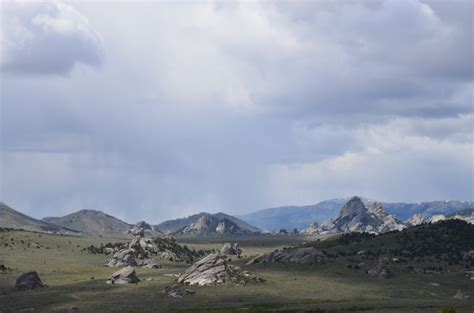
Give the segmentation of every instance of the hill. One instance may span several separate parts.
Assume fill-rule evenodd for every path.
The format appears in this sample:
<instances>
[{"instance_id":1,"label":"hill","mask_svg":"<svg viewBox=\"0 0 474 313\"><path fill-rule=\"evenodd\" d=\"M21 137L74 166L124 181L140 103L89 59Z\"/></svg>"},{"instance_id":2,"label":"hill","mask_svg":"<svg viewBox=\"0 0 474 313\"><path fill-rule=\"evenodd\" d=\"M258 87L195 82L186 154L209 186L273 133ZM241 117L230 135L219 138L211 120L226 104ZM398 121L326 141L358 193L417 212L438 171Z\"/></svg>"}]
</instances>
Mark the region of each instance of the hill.
<instances>
[{"instance_id":1,"label":"hill","mask_svg":"<svg viewBox=\"0 0 474 313\"><path fill-rule=\"evenodd\" d=\"M38 220L17 211L3 203L0 202L0 228L5 228L22 229L30 231L44 232L61 233L75 233L77 232L70 229L66 229L57 225L49 223L45 221Z\"/></svg>"},{"instance_id":2,"label":"hill","mask_svg":"<svg viewBox=\"0 0 474 313\"><path fill-rule=\"evenodd\" d=\"M47 217L43 219L43 221L85 233L92 235L103 235L126 234L131 229L131 225L112 216L96 210L83 210L61 217Z\"/></svg>"},{"instance_id":3,"label":"hill","mask_svg":"<svg viewBox=\"0 0 474 313\"><path fill-rule=\"evenodd\" d=\"M321 223L331 218L336 218L340 210L352 197L346 198L339 198L323 201L317 204L305 206L288 206L273 208L269 208L236 217L265 230L277 230L282 228L291 229L295 227L300 230L309 226L314 222ZM435 215L441 214L446 215L474 207L474 202L458 201L431 201L433 202L410 203L397 203L381 202L387 213L403 221L408 219L415 214L419 214L428 219ZM365 205L368 207L372 206L375 201L362 197L360 197Z\"/></svg>"},{"instance_id":4,"label":"hill","mask_svg":"<svg viewBox=\"0 0 474 313\"><path fill-rule=\"evenodd\" d=\"M181 218L173 220L166 221L155 226L163 232L168 232L178 234L192 235L219 234L248 234L261 232L259 229L235 217L222 213L211 214L203 212L185 218Z\"/></svg>"},{"instance_id":5,"label":"hill","mask_svg":"<svg viewBox=\"0 0 474 313\"><path fill-rule=\"evenodd\" d=\"M451 264L464 264L471 267L471 259L464 257L466 252L474 250L474 225L461 220L453 219L430 224L424 224L405 229L399 232L391 232L379 235L363 233L352 233L344 234L335 240L321 241L317 241L305 244L305 247L314 247L320 249L329 255L334 254L346 257L362 255L366 258L378 258L382 257L395 258L399 258L399 262L404 263L420 263L423 258L434 258L433 262L444 266Z\"/></svg>"},{"instance_id":6,"label":"hill","mask_svg":"<svg viewBox=\"0 0 474 313\"><path fill-rule=\"evenodd\" d=\"M305 264L334 263L367 273L381 274L385 278L390 278L393 274L398 275L415 272L425 274L435 274L455 272L462 273L470 273L474 260L472 252L474 248L474 225L461 220L453 219L432 223L419 225L399 231L390 232L378 235L374 234L353 232L340 235L329 240L318 240L310 242L291 248L286 248L281 251L268 253L253 260L253 263L286 263ZM307 258L313 255L318 256L313 258Z\"/></svg>"}]
</instances>

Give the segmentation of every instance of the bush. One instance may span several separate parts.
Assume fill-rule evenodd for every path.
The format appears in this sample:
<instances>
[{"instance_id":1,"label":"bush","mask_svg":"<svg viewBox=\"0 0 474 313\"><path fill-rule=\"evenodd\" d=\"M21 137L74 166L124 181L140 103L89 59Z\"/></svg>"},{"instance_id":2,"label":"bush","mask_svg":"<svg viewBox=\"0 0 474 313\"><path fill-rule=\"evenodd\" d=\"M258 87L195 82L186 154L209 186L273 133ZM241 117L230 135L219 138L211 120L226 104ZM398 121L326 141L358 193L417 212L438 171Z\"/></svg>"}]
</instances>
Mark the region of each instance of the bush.
<instances>
[{"instance_id":1,"label":"bush","mask_svg":"<svg viewBox=\"0 0 474 313\"><path fill-rule=\"evenodd\" d=\"M440 313L456 313L455 309L452 307L443 307L440 309Z\"/></svg>"}]
</instances>

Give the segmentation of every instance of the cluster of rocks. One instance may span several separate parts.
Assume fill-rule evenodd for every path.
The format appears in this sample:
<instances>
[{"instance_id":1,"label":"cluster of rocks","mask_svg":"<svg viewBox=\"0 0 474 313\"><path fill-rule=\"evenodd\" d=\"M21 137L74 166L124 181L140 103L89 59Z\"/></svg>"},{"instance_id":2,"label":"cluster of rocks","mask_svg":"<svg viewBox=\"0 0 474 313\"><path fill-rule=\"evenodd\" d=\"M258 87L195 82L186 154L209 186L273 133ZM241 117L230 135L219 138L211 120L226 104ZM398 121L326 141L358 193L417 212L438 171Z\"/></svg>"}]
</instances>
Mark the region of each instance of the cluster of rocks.
<instances>
[{"instance_id":1,"label":"cluster of rocks","mask_svg":"<svg viewBox=\"0 0 474 313\"><path fill-rule=\"evenodd\" d=\"M229 243L225 243L221 249L221 251L220 249L221 254L230 255L235 255L239 256L242 252L242 250L238 247L238 243L234 243L234 245L232 245Z\"/></svg>"},{"instance_id":2,"label":"cluster of rocks","mask_svg":"<svg viewBox=\"0 0 474 313\"><path fill-rule=\"evenodd\" d=\"M419 225L420 225L425 222L425 221L424 217L420 214L414 214L412 217L405 221L405 224L409 227L413 227Z\"/></svg>"},{"instance_id":3,"label":"cluster of rocks","mask_svg":"<svg viewBox=\"0 0 474 313\"><path fill-rule=\"evenodd\" d=\"M154 227L144 221L139 221L141 222L137 222L128 232L130 234L135 234L135 233L143 231L146 235L152 236L156 235L161 232Z\"/></svg>"},{"instance_id":4,"label":"cluster of rocks","mask_svg":"<svg viewBox=\"0 0 474 313\"><path fill-rule=\"evenodd\" d=\"M329 220L320 225L314 223L309 227L303 230L302 233L307 235L320 234L326 234L350 232L356 232L381 233L397 230L402 230L407 227L403 223L393 216L388 214L380 202L374 202L372 207L368 209L366 207L359 197L353 197L346 203L340 211L339 216L334 220Z\"/></svg>"},{"instance_id":5,"label":"cluster of rocks","mask_svg":"<svg viewBox=\"0 0 474 313\"><path fill-rule=\"evenodd\" d=\"M216 285L231 283L235 285L244 285L248 283L260 283L264 282L264 279L257 277L246 271L242 271L237 267L227 263L225 256L220 254L209 254L209 255L196 262L178 277L177 281L182 284L203 286Z\"/></svg>"},{"instance_id":6,"label":"cluster of rocks","mask_svg":"<svg viewBox=\"0 0 474 313\"><path fill-rule=\"evenodd\" d=\"M450 216L446 216L442 214L437 214L427 218L420 214L414 214L412 217L405 221L406 226L411 227L423 224L424 223L437 223L441 221L452 219L462 220L468 222L466 223L474 224L474 211L470 210L465 211L467 212L461 212Z\"/></svg>"},{"instance_id":7,"label":"cluster of rocks","mask_svg":"<svg viewBox=\"0 0 474 313\"><path fill-rule=\"evenodd\" d=\"M135 268L131 266L127 266L117 271L110 276L109 277L106 283L109 284L122 284L137 283L140 281L136 274L135 269Z\"/></svg>"},{"instance_id":8,"label":"cluster of rocks","mask_svg":"<svg viewBox=\"0 0 474 313\"><path fill-rule=\"evenodd\" d=\"M132 267L143 266L151 268L161 268L159 261L152 259L152 256L157 254L157 250L151 238L144 238L145 232L141 227L133 233L134 237L127 248L121 249L115 252L109 261L105 263L106 266L113 267L125 267L130 266ZM142 260L137 262L137 258Z\"/></svg>"},{"instance_id":9,"label":"cluster of rocks","mask_svg":"<svg viewBox=\"0 0 474 313\"><path fill-rule=\"evenodd\" d=\"M138 266L138 264L135 255L135 251L131 249L122 249L115 253L112 257L105 265L111 267L119 267L134 266L132 267Z\"/></svg>"},{"instance_id":10,"label":"cluster of rocks","mask_svg":"<svg viewBox=\"0 0 474 313\"><path fill-rule=\"evenodd\" d=\"M328 257L321 251L315 248L300 248L288 249L280 251L276 251L269 253L264 254L255 258L251 260L247 263L248 265L252 264L261 263L263 264L268 263L276 263L276 262L284 264L299 264L304 265L323 264L327 262Z\"/></svg>"},{"instance_id":11,"label":"cluster of rocks","mask_svg":"<svg viewBox=\"0 0 474 313\"><path fill-rule=\"evenodd\" d=\"M228 234L237 235L246 234L257 233L260 231L257 229L251 229L235 222L228 217L222 216L218 216L206 213L201 213L199 218L193 222L188 224L174 233L178 234L193 235L197 236L215 234Z\"/></svg>"},{"instance_id":12,"label":"cluster of rocks","mask_svg":"<svg viewBox=\"0 0 474 313\"><path fill-rule=\"evenodd\" d=\"M138 266L147 268L156 269L161 268L161 264L158 260L154 259L145 259L147 260L140 261L138 262Z\"/></svg>"}]
</instances>

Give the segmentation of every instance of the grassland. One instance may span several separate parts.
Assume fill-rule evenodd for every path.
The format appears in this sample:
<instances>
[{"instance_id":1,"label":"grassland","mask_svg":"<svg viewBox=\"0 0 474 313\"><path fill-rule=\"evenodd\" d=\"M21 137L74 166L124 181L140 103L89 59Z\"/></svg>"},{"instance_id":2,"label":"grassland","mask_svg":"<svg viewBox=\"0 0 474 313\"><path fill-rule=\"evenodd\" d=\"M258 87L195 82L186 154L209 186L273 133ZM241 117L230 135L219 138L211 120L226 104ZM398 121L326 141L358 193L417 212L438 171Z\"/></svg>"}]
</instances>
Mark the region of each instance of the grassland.
<instances>
[{"instance_id":1,"label":"grassland","mask_svg":"<svg viewBox=\"0 0 474 313\"><path fill-rule=\"evenodd\" d=\"M164 261L162 269L137 269L137 274L143 280L136 285L106 285L105 280L115 269L102 266L108 257L101 254L91 254L83 250L86 246L110 242L126 242L128 238L109 238L62 236L16 231L0 233L0 263L13 269L12 273L0 274L0 312L67 312L75 306L80 312L388 312L440 312L441 306L452 306L459 312L474 312L474 281L467 279L461 271L445 272L438 274L406 273L400 268L394 267L395 278L387 279L371 277L362 272L347 268L346 259L340 258L329 264L310 266L288 266L280 264L244 266L246 259L233 259L233 263L267 280L265 284L240 287L227 286L207 287L191 287L197 294L180 299L171 298L160 293L164 286L174 283L173 275L183 271L188 265ZM249 256L299 243L307 238L276 236L233 237L243 250L243 255ZM30 270L38 271L42 279L50 287L28 291L16 291L13 287L16 279L21 273ZM197 249L219 248L223 242L229 242L228 238L207 238L181 239L182 243ZM452 298L458 289L470 295L471 299L461 300Z\"/></svg>"}]
</instances>

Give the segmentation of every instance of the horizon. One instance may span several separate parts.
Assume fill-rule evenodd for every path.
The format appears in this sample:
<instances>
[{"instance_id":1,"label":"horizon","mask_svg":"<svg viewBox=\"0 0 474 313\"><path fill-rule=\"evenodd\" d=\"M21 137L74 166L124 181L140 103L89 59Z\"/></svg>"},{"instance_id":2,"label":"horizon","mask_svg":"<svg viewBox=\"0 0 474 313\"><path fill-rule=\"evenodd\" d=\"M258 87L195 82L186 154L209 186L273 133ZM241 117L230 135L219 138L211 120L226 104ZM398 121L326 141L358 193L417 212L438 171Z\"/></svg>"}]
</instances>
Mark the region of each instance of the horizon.
<instances>
[{"instance_id":1,"label":"horizon","mask_svg":"<svg viewBox=\"0 0 474 313\"><path fill-rule=\"evenodd\" d=\"M77 1L1 2L0 87L0 201L32 217L62 216L84 209L98 210L126 221L145 221L154 223L205 212L238 216L268 208L312 205L347 194L365 194L383 202L474 201L474 115L473 98L474 78L472 1L464 0L453 2L376 0L364 2L223 2L179 3L157 2L83 2Z\"/></svg>"},{"instance_id":2,"label":"horizon","mask_svg":"<svg viewBox=\"0 0 474 313\"><path fill-rule=\"evenodd\" d=\"M256 210L239 215L240 214L230 214L224 210L202 211L191 213L187 215L179 216L163 220L152 220L147 217L140 218L135 221L131 221L103 210L91 209L85 208L71 211L59 216L36 216L27 214L28 215L38 220L42 220L46 218L62 217L64 216L82 211L95 211L100 212L118 219L128 224L133 225L142 221L152 225L158 225L164 222L186 218L196 215L203 214L210 214L212 215L221 213L235 217L240 219L242 216L267 210L290 208L297 208L314 206L327 201L338 200L348 200L358 196L362 201L366 200L370 202L391 203L417 204L437 202L451 202L474 203L474 201L469 201L452 199L448 200L436 200L416 202L405 202L401 201L391 202L384 201L357 195L347 197L342 197L327 199L312 204L294 205L285 205L273 207L256 209ZM13 209L23 214L26 214L22 209L9 206ZM10 205L2 201L0 202L8 206Z\"/></svg>"}]
</instances>

